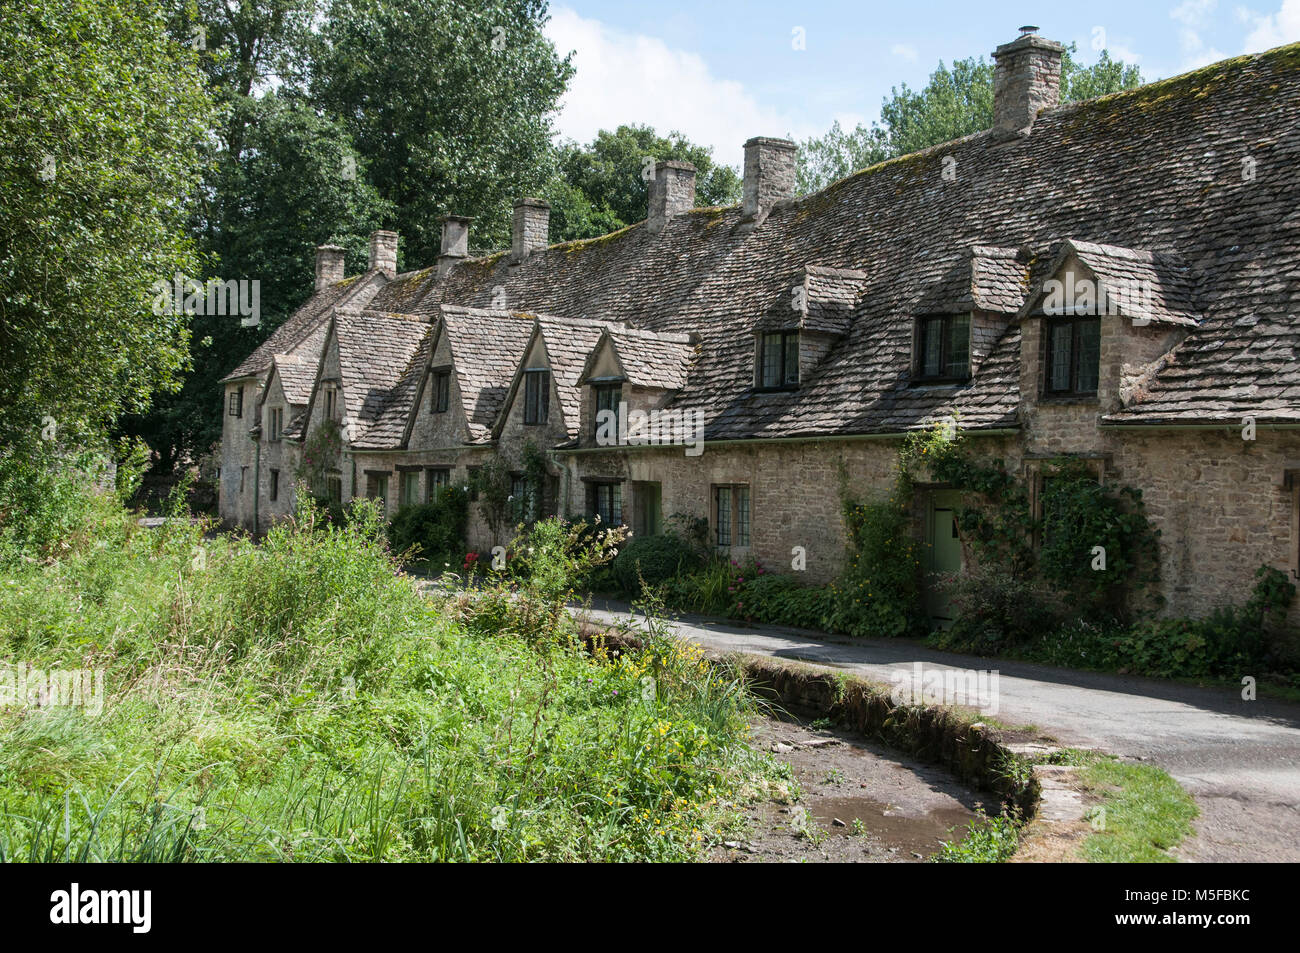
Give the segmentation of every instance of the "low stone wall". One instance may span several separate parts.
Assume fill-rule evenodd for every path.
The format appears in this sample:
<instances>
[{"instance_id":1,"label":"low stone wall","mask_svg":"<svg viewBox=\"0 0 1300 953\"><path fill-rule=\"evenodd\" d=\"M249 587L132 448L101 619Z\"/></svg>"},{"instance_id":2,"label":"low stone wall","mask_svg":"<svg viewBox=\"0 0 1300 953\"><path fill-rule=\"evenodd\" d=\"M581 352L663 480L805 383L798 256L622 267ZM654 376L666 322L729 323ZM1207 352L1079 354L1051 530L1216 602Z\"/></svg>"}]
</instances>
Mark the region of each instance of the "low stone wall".
<instances>
[{"instance_id":1,"label":"low stone wall","mask_svg":"<svg viewBox=\"0 0 1300 953\"><path fill-rule=\"evenodd\" d=\"M998 731L946 707L900 706L891 699L888 688L862 679L763 657L740 656L728 659L747 677L751 691L793 713L827 718L836 724L927 761L941 764L964 782L996 794L1008 805L1019 809L1024 818L1031 819L1037 810L1040 788L1032 772L1006 770L1018 759Z\"/></svg>"}]
</instances>

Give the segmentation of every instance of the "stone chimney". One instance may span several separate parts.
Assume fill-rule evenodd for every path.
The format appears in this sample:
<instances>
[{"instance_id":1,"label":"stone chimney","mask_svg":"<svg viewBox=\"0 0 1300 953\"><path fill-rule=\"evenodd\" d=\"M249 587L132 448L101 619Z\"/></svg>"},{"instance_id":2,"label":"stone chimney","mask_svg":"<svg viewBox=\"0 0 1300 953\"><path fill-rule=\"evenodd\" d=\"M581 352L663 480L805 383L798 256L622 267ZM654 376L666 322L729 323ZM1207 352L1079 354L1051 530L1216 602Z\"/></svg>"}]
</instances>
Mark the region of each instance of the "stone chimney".
<instances>
[{"instance_id":1,"label":"stone chimney","mask_svg":"<svg viewBox=\"0 0 1300 953\"><path fill-rule=\"evenodd\" d=\"M472 218L463 216L447 215L442 218L441 249L437 264L440 278L454 265L468 256L468 242L469 228Z\"/></svg>"},{"instance_id":2,"label":"stone chimney","mask_svg":"<svg viewBox=\"0 0 1300 953\"><path fill-rule=\"evenodd\" d=\"M994 133L1004 139L1027 135L1041 110L1059 105L1062 55L1065 49L1061 44L1037 36L1037 27L1021 27L1022 35L1016 40L998 47L993 55L996 63L994 78Z\"/></svg>"},{"instance_id":3,"label":"stone chimney","mask_svg":"<svg viewBox=\"0 0 1300 953\"><path fill-rule=\"evenodd\" d=\"M517 263L525 260L532 251L544 248L548 245L548 239L550 204L543 199L526 197L518 200L514 203L512 230L512 261Z\"/></svg>"},{"instance_id":4,"label":"stone chimney","mask_svg":"<svg viewBox=\"0 0 1300 953\"><path fill-rule=\"evenodd\" d=\"M669 220L693 208L695 204L695 181L696 169L691 163L677 160L661 160L656 163L653 178L649 183L649 202L647 226L651 233L661 233Z\"/></svg>"},{"instance_id":5,"label":"stone chimney","mask_svg":"<svg viewBox=\"0 0 1300 953\"><path fill-rule=\"evenodd\" d=\"M786 139L755 137L744 144L743 214L745 218L765 217L775 203L781 200L794 197L795 191L796 144Z\"/></svg>"},{"instance_id":6,"label":"stone chimney","mask_svg":"<svg viewBox=\"0 0 1300 953\"><path fill-rule=\"evenodd\" d=\"M369 240L369 258L368 269L381 271L390 278L396 275L397 269L397 252L398 232L378 230L372 233Z\"/></svg>"},{"instance_id":7,"label":"stone chimney","mask_svg":"<svg viewBox=\"0 0 1300 953\"><path fill-rule=\"evenodd\" d=\"M343 280L345 276L344 249L338 246L326 244L316 247L315 274L315 290L317 291Z\"/></svg>"}]
</instances>

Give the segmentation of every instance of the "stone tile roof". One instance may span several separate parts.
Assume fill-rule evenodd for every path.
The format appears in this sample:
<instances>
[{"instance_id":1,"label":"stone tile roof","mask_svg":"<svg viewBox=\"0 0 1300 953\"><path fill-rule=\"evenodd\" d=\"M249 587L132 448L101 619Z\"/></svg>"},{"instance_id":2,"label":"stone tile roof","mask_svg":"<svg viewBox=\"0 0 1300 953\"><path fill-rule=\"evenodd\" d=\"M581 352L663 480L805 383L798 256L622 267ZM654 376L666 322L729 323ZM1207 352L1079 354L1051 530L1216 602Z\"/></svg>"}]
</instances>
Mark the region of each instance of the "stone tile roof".
<instances>
[{"instance_id":1,"label":"stone tile roof","mask_svg":"<svg viewBox=\"0 0 1300 953\"><path fill-rule=\"evenodd\" d=\"M917 306L917 314L948 314L980 310L992 313L1016 314L1022 306L1029 288L1030 252L1015 249L976 245L970 247L922 297Z\"/></svg>"},{"instance_id":2,"label":"stone tile roof","mask_svg":"<svg viewBox=\"0 0 1300 953\"><path fill-rule=\"evenodd\" d=\"M881 432L918 428L958 411L968 427L1013 427L1018 396L1012 367L1019 335L1012 325L969 383L954 387L913 388L909 382L911 326L918 309L955 272L972 272L970 297L1006 314L1016 307L1022 272L1004 250L1049 248L1066 238L1180 257L1200 279L1206 317L1181 348L1207 353L1255 330L1234 325L1246 315L1270 316L1264 327L1296 309L1300 285L1300 152L1300 44L1258 55L1241 57L1135 90L1044 111L1028 137L1004 143L987 131L865 169L809 197L778 203L760 228L742 229L740 208L694 210L671 220L658 236L639 224L601 238L551 246L512 266L504 256L462 262L439 281L426 280L419 311L450 303L484 307L500 292L514 307L577 318L603 319L653 331L700 333L702 348L676 403L705 410L707 439ZM863 270L866 277L848 332L797 392L754 393L752 333L760 319L788 297L811 261L821 267ZM942 178L944 157L957 160L956 182ZM1255 161L1255 180L1242 181L1242 158Z\"/></svg>"},{"instance_id":3,"label":"stone tile roof","mask_svg":"<svg viewBox=\"0 0 1300 953\"><path fill-rule=\"evenodd\" d=\"M334 309L365 298L373 293L379 278L379 272L367 272L328 286L316 292L229 374L222 378L223 382L250 377L259 377L269 370L275 354L300 353L310 363L318 359L324 339L324 333Z\"/></svg>"},{"instance_id":4,"label":"stone tile roof","mask_svg":"<svg viewBox=\"0 0 1300 953\"><path fill-rule=\"evenodd\" d=\"M429 360L435 337L435 327L423 325L423 335L395 384L389 392L376 420L366 430L362 437L353 440L353 445L361 449L398 449L404 444L410 418Z\"/></svg>"},{"instance_id":5,"label":"stone tile roof","mask_svg":"<svg viewBox=\"0 0 1300 953\"><path fill-rule=\"evenodd\" d=\"M842 336L848 333L859 295L866 281L866 272L855 269L830 268L816 265L806 265L787 295L773 301L767 312L754 324L755 331L807 330Z\"/></svg>"},{"instance_id":6,"label":"stone tile roof","mask_svg":"<svg viewBox=\"0 0 1300 953\"><path fill-rule=\"evenodd\" d=\"M577 383L581 385L589 378L596 359L605 341L610 342L628 383L641 387L678 390L685 386L690 364L698 354L694 340L689 335L658 333L618 327L604 331L589 354Z\"/></svg>"},{"instance_id":7,"label":"stone tile roof","mask_svg":"<svg viewBox=\"0 0 1300 953\"><path fill-rule=\"evenodd\" d=\"M274 356L273 363L287 401L292 407L303 407L309 402L317 368L317 359L326 334L326 328L322 327L305 341L296 354L278 354Z\"/></svg>"},{"instance_id":8,"label":"stone tile roof","mask_svg":"<svg viewBox=\"0 0 1300 953\"><path fill-rule=\"evenodd\" d=\"M1300 314L1250 315L1212 320L1216 326L1201 328L1171 353L1154 379L1147 382L1133 405L1103 418L1105 422L1115 424L1202 424L1223 423L1236 426L1247 416L1263 421L1300 422Z\"/></svg>"},{"instance_id":9,"label":"stone tile roof","mask_svg":"<svg viewBox=\"0 0 1300 953\"><path fill-rule=\"evenodd\" d=\"M444 306L440 310L440 326L448 341L472 442L490 441L492 428L506 400L506 396L534 329L534 316L517 312Z\"/></svg>"},{"instance_id":10,"label":"stone tile roof","mask_svg":"<svg viewBox=\"0 0 1300 953\"><path fill-rule=\"evenodd\" d=\"M1253 408L1266 418L1293 419L1300 378L1294 335L1300 299L1300 108L1300 44L1225 61L1131 91L1045 110L1027 136L1008 141L987 131L870 167L805 198L778 202L760 226L747 228L740 208L696 209L671 219L658 235L641 223L596 239L552 245L515 264L504 254L462 261L439 279L435 268L399 276L376 293L370 307L383 313L412 312L439 321L446 305L485 310L504 297L512 310L535 313L553 360L566 424L576 435L577 379L602 329L613 324L663 334L698 333L698 355L673 403L704 410L708 440L898 432L924 427L955 413L971 429L1017 427L1019 326L1013 319L968 383L917 387L910 381L912 321L927 308L977 309L1014 317L1068 247L1105 280L1147 279L1159 286L1144 316L1189 328L1186 338L1135 392L1134 402L1112 420L1149 423L1214 420ZM753 390L753 334L776 315L789 321L791 289L800 284L825 297L815 320L839 339L796 391L765 393ZM397 385L417 340L379 378ZM487 416L476 409L477 434L486 435ZM943 176L948 157L955 162L955 180ZM279 341L265 355L294 350ZM315 296L299 313L322 308Z\"/></svg>"},{"instance_id":11,"label":"stone tile roof","mask_svg":"<svg viewBox=\"0 0 1300 953\"><path fill-rule=\"evenodd\" d=\"M1106 293L1108 306L1123 316L1145 324L1156 323L1180 325L1191 327L1199 323L1200 314L1196 302L1195 281L1186 263L1177 255L1067 239L1061 246L1052 265L1048 267L1020 310L1021 317L1040 310L1044 302L1044 282L1054 276L1059 265L1073 254L1093 274Z\"/></svg>"},{"instance_id":12,"label":"stone tile roof","mask_svg":"<svg viewBox=\"0 0 1300 953\"><path fill-rule=\"evenodd\" d=\"M430 331L428 324L409 318L398 318L367 311L358 313L336 312L332 326L337 338L344 421L347 428L348 442L357 448L378 449L387 446L388 432L380 431L372 444L369 431L380 423L397 386L405 377L418 348Z\"/></svg>"},{"instance_id":13,"label":"stone tile roof","mask_svg":"<svg viewBox=\"0 0 1300 953\"><path fill-rule=\"evenodd\" d=\"M290 419L282 431L282 437L293 440L299 440L304 435L303 432L308 416L305 410L290 415Z\"/></svg>"}]
</instances>

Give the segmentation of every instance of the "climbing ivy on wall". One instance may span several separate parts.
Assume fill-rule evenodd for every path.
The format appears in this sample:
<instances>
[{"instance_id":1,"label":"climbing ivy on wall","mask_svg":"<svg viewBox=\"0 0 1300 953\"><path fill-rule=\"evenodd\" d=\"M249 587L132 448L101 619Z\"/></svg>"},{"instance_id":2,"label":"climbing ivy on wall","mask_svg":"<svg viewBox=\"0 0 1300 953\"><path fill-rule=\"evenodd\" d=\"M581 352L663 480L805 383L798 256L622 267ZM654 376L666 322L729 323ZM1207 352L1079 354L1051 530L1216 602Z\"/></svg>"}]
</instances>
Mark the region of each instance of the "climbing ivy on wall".
<instances>
[{"instance_id":1,"label":"climbing ivy on wall","mask_svg":"<svg viewBox=\"0 0 1300 953\"><path fill-rule=\"evenodd\" d=\"M911 526L912 478L901 460L892 491L877 497L863 498L851 492L846 467L840 466L840 492L843 521L846 529L848 550L841 575L830 586L832 607L825 622L832 630L860 636L900 636L920 633L925 625L921 604L920 566L917 545Z\"/></svg>"},{"instance_id":2,"label":"climbing ivy on wall","mask_svg":"<svg viewBox=\"0 0 1300 953\"><path fill-rule=\"evenodd\" d=\"M328 471L337 467L342 448L341 428L337 421L327 418L309 434L303 446L299 465L297 469L297 479L306 484L315 495L322 497L325 493L325 478Z\"/></svg>"},{"instance_id":3,"label":"climbing ivy on wall","mask_svg":"<svg viewBox=\"0 0 1300 953\"><path fill-rule=\"evenodd\" d=\"M1137 612L1158 607L1158 533L1148 523L1139 489L1100 483L1095 472L1083 459L1064 457L1041 463L1043 519L1034 519L1028 487L1008 472L1002 462L977 459L957 429L943 426L909 437L900 453L900 468L909 473L927 472L932 481L948 485L962 493L963 501L956 514L959 533L985 583L1000 576L1010 582L1046 587L1069 604L1076 615L1098 619L1124 619Z\"/></svg>"}]
</instances>

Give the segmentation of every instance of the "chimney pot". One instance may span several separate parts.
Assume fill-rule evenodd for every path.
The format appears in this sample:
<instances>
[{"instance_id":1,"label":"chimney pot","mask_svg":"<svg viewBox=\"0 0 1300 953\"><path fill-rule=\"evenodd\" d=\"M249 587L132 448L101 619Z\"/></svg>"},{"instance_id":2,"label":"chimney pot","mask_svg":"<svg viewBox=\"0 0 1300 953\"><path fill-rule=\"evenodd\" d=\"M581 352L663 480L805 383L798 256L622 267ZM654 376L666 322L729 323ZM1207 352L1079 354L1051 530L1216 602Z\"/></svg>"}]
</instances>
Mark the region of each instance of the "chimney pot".
<instances>
[{"instance_id":1,"label":"chimney pot","mask_svg":"<svg viewBox=\"0 0 1300 953\"><path fill-rule=\"evenodd\" d=\"M678 160L661 160L656 163L653 177L648 184L649 202L647 225L652 234L662 232L669 220L695 207L695 183L696 169L691 163Z\"/></svg>"},{"instance_id":2,"label":"chimney pot","mask_svg":"<svg viewBox=\"0 0 1300 953\"><path fill-rule=\"evenodd\" d=\"M315 290L319 291L344 279L345 275L344 249L336 245L327 244L316 247L315 274Z\"/></svg>"},{"instance_id":3,"label":"chimney pot","mask_svg":"<svg viewBox=\"0 0 1300 953\"><path fill-rule=\"evenodd\" d=\"M517 263L525 260L532 251L546 247L548 243L550 204L543 199L525 196L514 203L512 230L512 261Z\"/></svg>"},{"instance_id":4,"label":"chimney pot","mask_svg":"<svg viewBox=\"0 0 1300 953\"><path fill-rule=\"evenodd\" d=\"M794 197L795 192L796 146L793 140L756 136L744 144L743 216L750 218L766 214L777 201Z\"/></svg>"},{"instance_id":5,"label":"chimney pot","mask_svg":"<svg viewBox=\"0 0 1300 953\"><path fill-rule=\"evenodd\" d=\"M370 235L369 250L369 269L381 271L390 278L396 275L397 267L397 255L398 233L393 231L377 230Z\"/></svg>"},{"instance_id":6,"label":"chimney pot","mask_svg":"<svg viewBox=\"0 0 1300 953\"><path fill-rule=\"evenodd\" d=\"M438 260L438 272L440 278L455 264L468 256L468 244L469 228L472 218L463 216L447 215L442 218L441 251Z\"/></svg>"},{"instance_id":7,"label":"chimney pot","mask_svg":"<svg viewBox=\"0 0 1300 953\"><path fill-rule=\"evenodd\" d=\"M1035 27L1021 27L1021 37L997 48L993 55L995 60L994 89L994 131L997 138L1006 139L1028 135L1040 111L1059 105L1062 55L1065 48L1060 44L1037 35Z\"/></svg>"}]
</instances>

